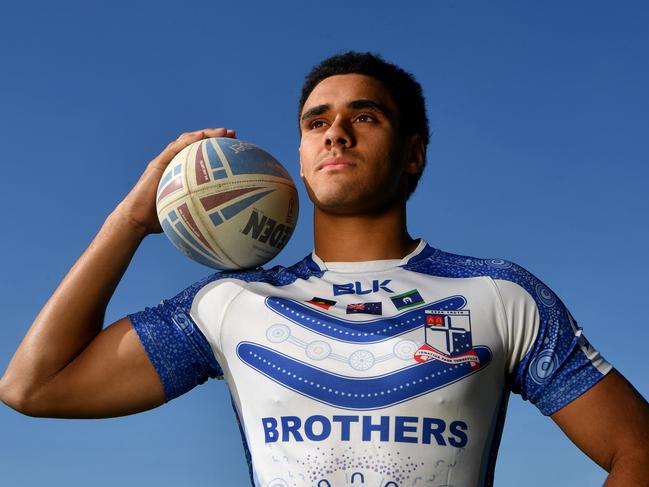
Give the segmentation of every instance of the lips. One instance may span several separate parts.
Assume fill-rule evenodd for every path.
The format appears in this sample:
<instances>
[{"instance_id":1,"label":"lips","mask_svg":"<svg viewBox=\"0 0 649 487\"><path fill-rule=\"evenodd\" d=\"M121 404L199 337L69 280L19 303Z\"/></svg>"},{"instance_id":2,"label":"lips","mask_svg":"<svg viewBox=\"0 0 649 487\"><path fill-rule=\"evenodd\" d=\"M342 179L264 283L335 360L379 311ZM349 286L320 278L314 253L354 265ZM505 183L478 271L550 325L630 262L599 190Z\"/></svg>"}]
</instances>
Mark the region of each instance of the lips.
<instances>
[{"instance_id":1,"label":"lips","mask_svg":"<svg viewBox=\"0 0 649 487\"><path fill-rule=\"evenodd\" d=\"M339 156L325 158L318 166L316 170L329 169L343 169L347 167L351 167L357 165L354 161L348 158Z\"/></svg>"}]
</instances>

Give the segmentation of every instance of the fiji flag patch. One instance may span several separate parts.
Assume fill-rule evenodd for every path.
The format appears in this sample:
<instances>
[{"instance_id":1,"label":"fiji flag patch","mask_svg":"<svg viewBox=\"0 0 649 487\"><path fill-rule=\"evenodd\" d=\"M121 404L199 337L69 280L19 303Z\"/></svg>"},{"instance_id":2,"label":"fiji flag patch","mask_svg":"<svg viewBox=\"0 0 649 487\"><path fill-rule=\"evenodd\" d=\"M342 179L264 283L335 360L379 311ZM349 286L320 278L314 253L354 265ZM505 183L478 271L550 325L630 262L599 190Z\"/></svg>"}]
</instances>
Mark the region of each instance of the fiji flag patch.
<instances>
[{"instance_id":1,"label":"fiji flag patch","mask_svg":"<svg viewBox=\"0 0 649 487\"><path fill-rule=\"evenodd\" d=\"M418 305L424 302L423 298L422 298L417 289L412 290L396 296L391 296L390 298L393 303L398 310L402 310L408 308Z\"/></svg>"},{"instance_id":2,"label":"fiji flag patch","mask_svg":"<svg viewBox=\"0 0 649 487\"><path fill-rule=\"evenodd\" d=\"M336 301L326 299L324 298L314 297L310 300L306 301L308 303L317 306L326 310L327 310L332 306L336 304Z\"/></svg>"},{"instance_id":3,"label":"fiji flag patch","mask_svg":"<svg viewBox=\"0 0 649 487\"><path fill-rule=\"evenodd\" d=\"M362 303L348 304L346 310L346 314L363 314L382 315L382 302L368 302L366 303Z\"/></svg>"}]
</instances>

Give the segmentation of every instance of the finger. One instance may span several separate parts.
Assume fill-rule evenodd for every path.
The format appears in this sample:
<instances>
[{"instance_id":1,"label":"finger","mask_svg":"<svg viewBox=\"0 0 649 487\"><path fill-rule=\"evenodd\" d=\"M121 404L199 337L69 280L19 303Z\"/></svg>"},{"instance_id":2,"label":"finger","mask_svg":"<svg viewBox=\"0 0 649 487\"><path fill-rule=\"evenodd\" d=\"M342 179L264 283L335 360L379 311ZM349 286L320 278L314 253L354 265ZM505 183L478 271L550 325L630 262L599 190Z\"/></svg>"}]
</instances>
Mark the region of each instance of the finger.
<instances>
[{"instance_id":1,"label":"finger","mask_svg":"<svg viewBox=\"0 0 649 487\"><path fill-rule=\"evenodd\" d=\"M234 133L234 130L230 129L222 128L210 128L202 130L207 137L221 137L228 136L229 133Z\"/></svg>"},{"instance_id":2,"label":"finger","mask_svg":"<svg viewBox=\"0 0 649 487\"><path fill-rule=\"evenodd\" d=\"M189 141L190 144L194 141L199 140L210 137L222 137L227 133L227 129L223 128L207 128L199 130L182 133L175 141L171 143Z\"/></svg>"},{"instance_id":3,"label":"finger","mask_svg":"<svg viewBox=\"0 0 649 487\"><path fill-rule=\"evenodd\" d=\"M164 168L178 153L191 144L203 139L213 137L235 137L235 131L231 129L221 128L207 128L199 130L187 132L183 133L175 140L168 144L166 148L152 161L156 167L160 167Z\"/></svg>"},{"instance_id":4,"label":"finger","mask_svg":"<svg viewBox=\"0 0 649 487\"><path fill-rule=\"evenodd\" d=\"M213 137L222 137L226 135L228 129L222 128L207 128L209 129L204 129L181 134L176 140L171 142L163 152L167 156L173 157L186 147L193 143L206 138Z\"/></svg>"},{"instance_id":5,"label":"finger","mask_svg":"<svg viewBox=\"0 0 649 487\"><path fill-rule=\"evenodd\" d=\"M228 137L232 138L236 136L235 130L223 128L204 128L206 129L183 133L171 144L180 143L176 145L184 146L179 149L179 150L194 142L205 138L216 137Z\"/></svg>"}]
</instances>

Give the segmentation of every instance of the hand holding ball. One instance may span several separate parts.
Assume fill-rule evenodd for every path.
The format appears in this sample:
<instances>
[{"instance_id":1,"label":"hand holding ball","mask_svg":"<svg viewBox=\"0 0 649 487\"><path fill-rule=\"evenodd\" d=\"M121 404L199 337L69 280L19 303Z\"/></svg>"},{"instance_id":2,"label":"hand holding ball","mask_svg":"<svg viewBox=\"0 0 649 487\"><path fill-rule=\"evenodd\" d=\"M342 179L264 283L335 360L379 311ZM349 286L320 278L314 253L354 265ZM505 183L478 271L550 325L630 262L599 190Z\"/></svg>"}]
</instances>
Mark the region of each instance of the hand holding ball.
<instances>
[{"instance_id":1,"label":"hand holding ball","mask_svg":"<svg viewBox=\"0 0 649 487\"><path fill-rule=\"evenodd\" d=\"M285 168L268 153L254 145L237 139L217 137L196 142L185 148L174 157L163 174L157 190L157 214L165 234L180 251L197 262L222 271L257 267L271 260L287 243L295 227L298 213L298 197L295 185Z\"/></svg>"}]
</instances>

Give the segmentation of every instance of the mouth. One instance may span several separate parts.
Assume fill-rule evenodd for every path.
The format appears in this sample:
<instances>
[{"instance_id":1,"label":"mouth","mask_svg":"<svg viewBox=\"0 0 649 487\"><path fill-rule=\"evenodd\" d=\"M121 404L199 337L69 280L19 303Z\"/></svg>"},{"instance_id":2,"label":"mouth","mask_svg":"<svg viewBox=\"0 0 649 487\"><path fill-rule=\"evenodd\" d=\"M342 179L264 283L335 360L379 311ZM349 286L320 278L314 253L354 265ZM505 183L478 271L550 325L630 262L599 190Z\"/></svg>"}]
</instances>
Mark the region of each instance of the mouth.
<instances>
[{"instance_id":1,"label":"mouth","mask_svg":"<svg viewBox=\"0 0 649 487\"><path fill-rule=\"evenodd\" d=\"M353 160L340 156L326 158L318 165L317 170L330 170L343 169L355 166L356 164Z\"/></svg>"}]
</instances>

